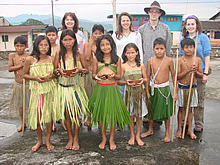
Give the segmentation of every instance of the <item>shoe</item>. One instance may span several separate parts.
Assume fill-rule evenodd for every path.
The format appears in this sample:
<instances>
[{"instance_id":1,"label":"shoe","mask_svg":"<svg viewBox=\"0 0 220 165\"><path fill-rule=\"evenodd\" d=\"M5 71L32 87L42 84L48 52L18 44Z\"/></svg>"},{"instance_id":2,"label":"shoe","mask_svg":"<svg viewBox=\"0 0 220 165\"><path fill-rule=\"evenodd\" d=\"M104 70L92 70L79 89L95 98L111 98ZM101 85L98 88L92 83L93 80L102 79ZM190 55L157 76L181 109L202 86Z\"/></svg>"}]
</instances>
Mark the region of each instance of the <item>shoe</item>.
<instances>
[{"instance_id":1,"label":"shoe","mask_svg":"<svg viewBox=\"0 0 220 165\"><path fill-rule=\"evenodd\" d=\"M203 130L204 129L198 126L195 126L194 131L195 132L202 132Z\"/></svg>"}]
</instances>

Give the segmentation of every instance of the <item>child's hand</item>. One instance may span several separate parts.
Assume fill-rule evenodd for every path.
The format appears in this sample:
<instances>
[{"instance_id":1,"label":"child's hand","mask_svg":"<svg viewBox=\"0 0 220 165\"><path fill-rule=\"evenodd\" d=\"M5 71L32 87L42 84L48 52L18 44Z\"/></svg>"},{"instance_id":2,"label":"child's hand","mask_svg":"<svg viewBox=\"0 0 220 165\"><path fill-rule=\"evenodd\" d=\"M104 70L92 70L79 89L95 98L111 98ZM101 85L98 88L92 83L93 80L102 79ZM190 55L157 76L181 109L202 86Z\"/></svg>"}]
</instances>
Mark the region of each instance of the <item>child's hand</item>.
<instances>
[{"instance_id":1,"label":"child's hand","mask_svg":"<svg viewBox=\"0 0 220 165\"><path fill-rule=\"evenodd\" d=\"M113 79L115 75L114 73L110 74L109 73L108 78L109 80Z\"/></svg>"},{"instance_id":2,"label":"child's hand","mask_svg":"<svg viewBox=\"0 0 220 165\"><path fill-rule=\"evenodd\" d=\"M74 68L75 71L73 72L68 76L66 77L73 77L77 75L80 71L80 69L78 68Z\"/></svg>"},{"instance_id":3,"label":"child's hand","mask_svg":"<svg viewBox=\"0 0 220 165\"><path fill-rule=\"evenodd\" d=\"M87 74L89 72L88 69L82 68L84 69L80 69L79 75L81 76L85 76L85 74Z\"/></svg>"},{"instance_id":4,"label":"child's hand","mask_svg":"<svg viewBox=\"0 0 220 165\"><path fill-rule=\"evenodd\" d=\"M136 87L141 86L144 82L143 78L139 79L140 82L136 83Z\"/></svg>"},{"instance_id":5,"label":"child's hand","mask_svg":"<svg viewBox=\"0 0 220 165\"><path fill-rule=\"evenodd\" d=\"M60 68L59 71L61 75L62 76L67 77L67 76L64 69Z\"/></svg>"},{"instance_id":6,"label":"child's hand","mask_svg":"<svg viewBox=\"0 0 220 165\"><path fill-rule=\"evenodd\" d=\"M132 86L136 84L132 82L134 81L130 80L127 80L126 83L128 86L131 86L134 87Z\"/></svg>"},{"instance_id":7,"label":"child's hand","mask_svg":"<svg viewBox=\"0 0 220 165\"><path fill-rule=\"evenodd\" d=\"M36 76L36 81L38 81L40 83L44 83L46 81L42 79L42 76Z\"/></svg>"},{"instance_id":8,"label":"child's hand","mask_svg":"<svg viewBox=\"0 0 220 165\"><path fill-rule=\"evenodd\" d=\"M192 65L191 72L192 72L196 73L198 69L199 68L195 65Z\"/></svg>"},{"instance_id":9,"label":"child's hand","mask_svg":"<svg viewBox=\"0 0 220 165\"><path fill-rule=\"evenodd\" d=\"M173 95L173 99L175 102L178 98L178 96L177 91L174 96L174 92Z\"/></svg>"}]
</instances>

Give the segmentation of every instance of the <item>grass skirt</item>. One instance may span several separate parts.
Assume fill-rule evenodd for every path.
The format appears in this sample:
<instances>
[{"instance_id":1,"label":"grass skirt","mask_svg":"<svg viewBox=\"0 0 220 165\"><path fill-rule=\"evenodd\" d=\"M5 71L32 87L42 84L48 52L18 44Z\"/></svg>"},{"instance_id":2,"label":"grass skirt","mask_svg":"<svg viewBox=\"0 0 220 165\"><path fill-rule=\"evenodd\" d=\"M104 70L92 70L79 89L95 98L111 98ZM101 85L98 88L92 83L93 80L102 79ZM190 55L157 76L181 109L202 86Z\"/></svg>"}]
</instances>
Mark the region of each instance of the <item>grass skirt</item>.
<instances>
[{"instance_id":1,"label":"grass skirt","mask_svg":"<svg viewBox=\"0 0 220 165\"><path fill-rule=\"evenodd\" d=\"M109 128L114 127L116 126L116 122L118 123L120 128L124 128L126 125L130 125L131 121L130 115L124 102L121 96L120 92L116 83L113 83L113 85L107 84L96 84L93 91L89 101L89 108L92 108L92 124L97 124L99 120L100 121L103 120L103 129L105 124L107 129L108 126ZM109 85L107 86L104 85Z\"/></svg>"},{"instance_id":2,"label":"grass skirt","mask_svg":"<svg viewBox=\"0 0 220 165\"><path fill-rule=\"evenodd\" d=\"M13 88L13 89L10 101L9 108L9 117L14 118L18 118L18 115L21 118L20 114L23 110L23 84L19 84L15 82L14 81ZM27 122L28 116L29 102L30 98L30 94L29 85L27 85L29 84L25 85L25 122Z\"/></svg>"},{"instance_id":3,"label":"grass skirt","mask_svg":"<svg viewBox=\"0 0 220 165\"><path fill-rule=\"evenodd\" d=\"M58 87L56 99L57 99L54 104L58 105L57 106L57 109L60 109L60 113L58 115L57 113L56 119L58 120L63 119L61 120L65 121L65 109L67 109L70 115L70 117L73 125L75 123L78 125L80 125L79 117L81 117L84 115L85 118L89 112L88 107L88 98L87 96L84 88L79 86L79 85L67 87L63 86L59 84Z\"/></svg>"},{"instance_id":4,"label":"grass skirt","mask_svg":"<svg viewBox=\"0 0 220 165\"><path fill-rule=\"evenodd\" d=\"M91 95L94 88L96 84L96 80L93 80L92 77L92 72L88 71L90 72L85 76L85 87L86 93L88 97L89 99Z\"/></svg>"},{"instance_id":5,"label":"grass skirt","mask_svg":"<svg viewBox=\"0 0 220 165\"><path fill-rule=\"evenodd\" d=\"M29 84L30 84L29 87L31 91L30 102L29 109L29 113L28 124L31 129L37 129L37 123L39 122L41 129L43 129L46 123L49 123L54 120L53 117L54 117L53 100L54 89L56 85L54 81L53 80L44 82L45 83L38 83L37 81L31 80ZM41 75L41 76L47 73L53 73L54 68L52 63L37 63L39 64L34 64L30 66L30 75L33 76Z\"/></svg>"},{"instance_id":6,"label":"grass skirt","mask_svg":"<svg viewBox=\"0 0 220 165\"><path fill-rule=\"evenodd\" d=\"M150 120L154 120L161 121L168 120L168 117L172 116L173 110L173 100L171 92L170 95L168 98L168 104L166 104L166 98L161 95L158 89L158 88L154 88L154 95L150 97L151 104L152 108L152 113L148 113L150 114L148 115ZM168 96L170 91L170 87L168 86L163 87L159 88L162 94L165 96ZM149 86L149 91L151 95L151 86Z\"/></svg>"}]
</instances>

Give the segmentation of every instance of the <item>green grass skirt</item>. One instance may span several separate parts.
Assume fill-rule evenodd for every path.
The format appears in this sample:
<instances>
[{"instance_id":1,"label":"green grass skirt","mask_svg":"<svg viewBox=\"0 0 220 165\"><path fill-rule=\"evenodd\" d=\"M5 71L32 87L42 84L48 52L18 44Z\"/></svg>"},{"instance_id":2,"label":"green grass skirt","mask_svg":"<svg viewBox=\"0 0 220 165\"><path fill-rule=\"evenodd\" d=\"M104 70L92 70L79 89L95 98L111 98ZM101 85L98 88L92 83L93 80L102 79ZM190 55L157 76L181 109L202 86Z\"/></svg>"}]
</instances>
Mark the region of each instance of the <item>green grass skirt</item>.
<instances>
[{"instance_id":1,"label":"green grass skirt","mask_svg":"<svg viewBox=\"0 0 220 165\"><path fill-rule=\"evenodd\" d=\"M131 121L130 115L124 102L120 94L117 84L112 85L108 86L104 86L102 85L96 84L93 91L89 101L89 106L92 110L92 124L97 124L99 120L100 122L102 119L103 123L103 129L105 124L107 129L108 128L115 127L117 122L120 128L124 128L126 125L130 125Z\"/></svg>"},{"instance_id":2,"label":"green grass skirt","mask_svg":"<svg viewBox=\"0 0 220 165\"><path fill-rule=\"evenodd\" d=\"M149 114L149 118L150 120L154 120L161 121L168 120L168 117L172 116L173 110L172 111L173 105L173 100L171 92L170 95L168 98L168 104L166 104L166 98L161 95L158 89L158 88L154 88L154 96L151 96L150 99L152 106L152 113ZM168 86L159 88L160 90L163 94L164 96L168 96L170 91L170 87ZM149 91L151 95L151 86L149 86Z\"/></svg>"}]
</instances>

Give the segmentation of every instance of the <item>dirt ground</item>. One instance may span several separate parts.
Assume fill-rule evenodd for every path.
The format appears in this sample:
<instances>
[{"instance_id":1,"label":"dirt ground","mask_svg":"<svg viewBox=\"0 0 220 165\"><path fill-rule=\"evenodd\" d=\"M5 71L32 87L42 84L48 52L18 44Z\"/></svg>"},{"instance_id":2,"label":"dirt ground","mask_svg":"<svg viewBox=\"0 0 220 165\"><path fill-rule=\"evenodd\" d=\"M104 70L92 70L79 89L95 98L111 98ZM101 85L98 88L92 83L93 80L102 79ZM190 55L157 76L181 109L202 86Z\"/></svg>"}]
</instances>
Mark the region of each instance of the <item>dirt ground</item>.
<instances>
[{"instance_id":1,"label":"dirt ground","mask_svg":"<svg viewBox=\"0 0 220 165\"><path fill-rule=\"evenodd\" d=\"M131 147L127 143L130 134L129 130L121 131L116 131L115 138L117 145L117 151L110 151L108 147L104 150L98 150L98 144L101 139L99 128L93 127L91 131L87 130L83 125L80 129L80 151L70 151L65 149L65 145L67 141L67 135L59 123L56 123L57 129L52 135L51 140L55 147L53 151L47 151L45 145L40 148L38 152L31 152L31 146L33 146L37 140L35 132L31 130L25 131L25 136L21 138L20 133L15 132L16 126L20 125L18 120L8 120L8 107L11 94L14 74L7 71L7 60L0 60L0 127L3 133L11 132L13 134L7 136L4 134L0 135L0 164L81 164L162 164L168 165L179 164L196 164L206 165L219 164L220 158L219 159L220 144L218 128L220 127L219 121L220 79L220 58L211 60L212 73L209 77L206 90L205 113L206 119L205 127L203 133L197 133L198 140L191 140L187 135L184 140L174 138L174 142L167 144L163 142L163 137L165 133L164 126L154 125L154 135L143 139L145 144L142 148L136 145ZM146 132L148 127L144 125L142 128L142 132ZM8 125L10 125L12 131L10 131ZM108 132L106 136L110 136ZM177 127L177 122L174 126ZM173 127L171 123L170 128Z\"/></svg>"}]
</instances>

